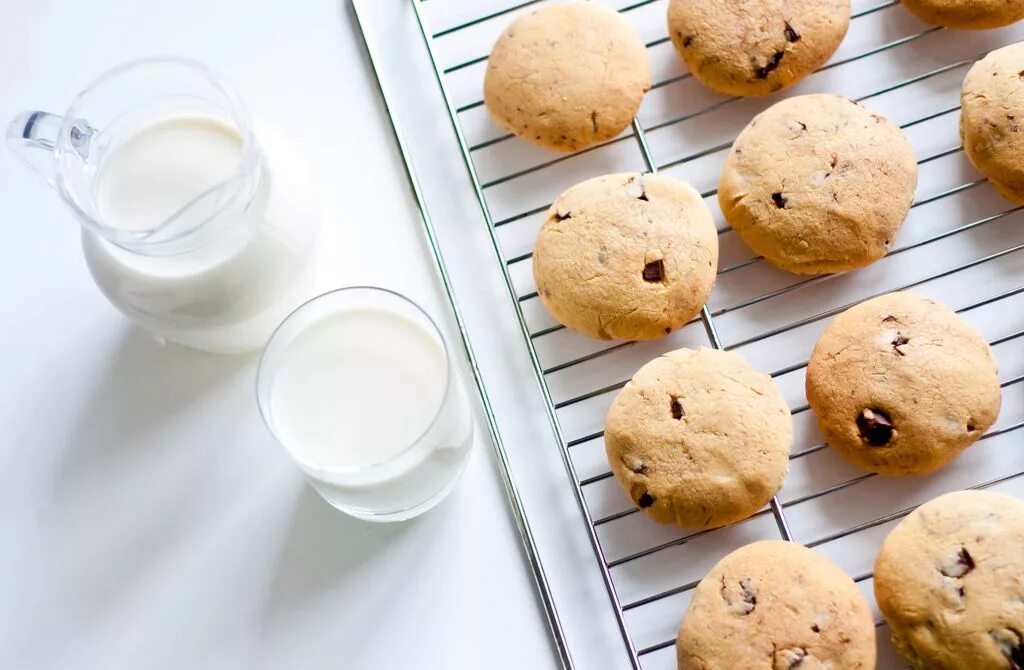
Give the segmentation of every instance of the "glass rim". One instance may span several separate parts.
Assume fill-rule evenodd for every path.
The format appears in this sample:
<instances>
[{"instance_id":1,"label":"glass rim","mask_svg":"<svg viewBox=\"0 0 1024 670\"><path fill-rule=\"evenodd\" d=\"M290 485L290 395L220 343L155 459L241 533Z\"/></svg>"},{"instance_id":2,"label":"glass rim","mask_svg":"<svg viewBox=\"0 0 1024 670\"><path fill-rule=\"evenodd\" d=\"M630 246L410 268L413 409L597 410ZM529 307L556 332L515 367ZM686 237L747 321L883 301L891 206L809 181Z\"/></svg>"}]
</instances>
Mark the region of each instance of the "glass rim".
<instances>
[{"instance_id":1,"label":"glass rim","mask_svg":"<svg viewBox=\"0 0 1024 670\"><path fill-rule=\"evenodd\" d=\"M454 375L451 368L451 354L444 334L434 319L421 305L398 291L374 285L352 285L329 290L309 298L290 311L274 329L263 348L257 366L255 389L258 410L265 426L277 443L286 450L293 460L309 472L327 475L343 475L370 472L383 467L400 459L413 450L438 423L451 393ZM261 391L261 383L266 373L267 356L278 337L296 316L320 301L346 293L374 293L395 298L408 305L424 317L429 325L429 332L434 332L440 342L444 360L445 382L443 394L431 420L421 432L397 453L383 460L366 465L352 467L315 465L298 456L273 427L268 400Z\"/></svg>"},{"instance_id":2,"label":"glass rim","mask_svg":"<svg viewBox=\"0 0 1024 670\"><path fill-rule=\"evenodd\" d=\"M259 152L253 131L253 121L248 109L238 92L209 67L200 61L184 57L164 55L136 58L114 66L101 73L76 94L65 113L55 150L55 162L65 152L71 150L68 144L74 126L78 123L77 112L89 95L118 77L137 69L155 66L174 66L192 72L201 78L226 99L230 106L229 112L242 141L242 149L236 168L230 176L196 198L201 197L232 182L242 183L257 169ZM190 202L168 219L151 228L139 231L129 231L109 225L93 216L82 207L71 193L63 170L57 169L56 181L58 193L87 227L114 243L129 249L150 245L156 246L181 240L209 224L209 219L169 237L154 241L146 238L155 234L195 201ZM251 196L238 189L219 210L223 209L241 200Z\"/></svg>"}]
</instances>

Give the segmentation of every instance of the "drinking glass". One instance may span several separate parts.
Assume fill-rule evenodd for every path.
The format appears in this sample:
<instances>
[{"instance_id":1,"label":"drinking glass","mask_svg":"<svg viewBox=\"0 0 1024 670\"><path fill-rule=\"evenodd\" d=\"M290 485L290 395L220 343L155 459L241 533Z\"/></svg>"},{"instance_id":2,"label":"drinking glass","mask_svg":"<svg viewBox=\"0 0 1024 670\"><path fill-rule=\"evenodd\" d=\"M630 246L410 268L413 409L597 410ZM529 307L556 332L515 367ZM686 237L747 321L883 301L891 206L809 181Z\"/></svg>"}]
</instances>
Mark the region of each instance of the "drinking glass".
<instances>
[{"instance_id":1,"label":"drinking glass","mask_svg":"<svg viewBox=\"0 0 1024 670\"><path fill-rule=\"evenodd\" d=\"M437 325L420 306L398 293L378 287L358 286L330 291L303 304L288 316L271 336L260 361L257 376L257 402L266 426L325 500L338 509L353 516L370 521L400 521L419 515L440 502L455 486L469 457L473 434L473 424L469 402L445 339ZM287 404L280 401L275 390L290 356L301 355L296 343L313 328L339 316L368 313L398 317L402 325L429 337L443 357L443 377L436 380L444 389L438 406L425 429L395 454L366 465L315 462L311 455L316 446L282 429L282 416L276 415ZM420 400L406 393L409 389L395 388L388 396L378 398L389 409L399 408ZM390 363L400 365L418 365L412 356L396 350ZM386 420L378 429L382 432L389 430Z\"/></svg>"}]
</instances>

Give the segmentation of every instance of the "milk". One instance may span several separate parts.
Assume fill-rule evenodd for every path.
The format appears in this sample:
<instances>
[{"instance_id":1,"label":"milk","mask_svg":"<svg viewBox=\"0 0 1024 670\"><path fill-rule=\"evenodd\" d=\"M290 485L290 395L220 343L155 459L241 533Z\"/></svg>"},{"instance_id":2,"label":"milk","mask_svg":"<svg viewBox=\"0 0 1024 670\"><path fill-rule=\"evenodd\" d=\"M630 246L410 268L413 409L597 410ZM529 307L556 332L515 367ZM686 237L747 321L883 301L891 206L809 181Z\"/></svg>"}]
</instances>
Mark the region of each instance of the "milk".
<instances>
[{"instance_id":1,"label":"milk","mask_svg":"<svg viewBox=\"0 0 1024 670\"><path fill-rule=\"evenodd\" d=\"M278 436L298 459L321 469L360 468L389 460L414 443L427 429L441 407L448 378L441 342L407 318L384 311L358 309L327 317L308 328L295 339L284 356L272 387L270 406Z\"/></svg>"},{"instance_id":2,"label":"milk","mask_svg":"<svg viewBox=\"0 0 1024 670\"><path fill-rule=\"evenodd\" d=\"M210 117L186 115L156 122L130 136L104 160L97 185L97 203L107 225L127 230L147 230L168 219L186 204L211 189L229 180L238 168L242 155L243 141L237 130L226 122Z\"/></svg>"},{"instance_id":3,"label":"milk","mask_svg":"<svg viewBox=\"0 0 1024 670\"><path fill-rule=\"evenodd\" d=\"M310 254L318 220L316 201L302 163L285 139L267 125L257 124L255 132L262 147L252 200L233 205L209 221L179 217L178 226L197 226L196 244L185 253L147 255L124 250L88 230L83 232L83 249L95 281L113 304L142 326L164 338L190 346L215 351L243 351L262 346L278 322L307 294L312 278ZM235 176L244 144L238 129L214 117L189 114L160 119L140 128L109 150L99 167L94 198L106 225L122 230L145 231L162 223L189 203Z\"/></svg>"},{"instance_id":4,"label":"milk","mask_svg":"<svg viewBox=\"0 0 1024 670\"><path fill-rule=\"evenodd\" d=\"M472 437L472 422L467 397L436 326L414 304L396 294L379 289L358 287L330 292L304 305L285 321L268 344L260 364L257 385L259 404L268 427L328 502L353 516L378 521L400 520L417 515L439 502L456 483L468 458Z\"/></svg>"}]
</instances>

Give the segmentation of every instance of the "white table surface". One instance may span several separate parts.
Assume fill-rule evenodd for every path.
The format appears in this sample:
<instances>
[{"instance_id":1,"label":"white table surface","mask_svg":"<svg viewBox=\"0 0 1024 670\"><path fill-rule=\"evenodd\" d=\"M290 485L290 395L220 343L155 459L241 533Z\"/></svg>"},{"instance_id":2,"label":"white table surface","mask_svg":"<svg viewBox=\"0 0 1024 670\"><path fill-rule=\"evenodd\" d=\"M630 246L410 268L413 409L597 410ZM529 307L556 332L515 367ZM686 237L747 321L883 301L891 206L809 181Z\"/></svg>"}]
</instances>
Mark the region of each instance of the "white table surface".
<instances>
[{"instance_id":1,"label":"white table surface","mask_svg":"<svg viewBox=\"0 0 1024 670\"><path fill-rule=\"evenodd\" d=\"M382 527L349 519L319 500L263 428L254 401L255 357L217 357L156 344L121 317L94 288L81 256L76 223L61 202L2 148L0 152L0 207L4 237L0 249L0 371L0 668L548 668L556 664L486 439L479 441L464 479L446 503L417 521ZM106 68L141 55L174 54L203 60L235 84L255 115L284 129L310 164L323 197L326 286L370 283L403 291L438 313L442 308L397 153L347 4L342 0L255 3L238 0L180 0L176 2L41 0L6 4L0 17L0 121L30 107L62 112L76 92Z\"/></svg>"}]
</instances>

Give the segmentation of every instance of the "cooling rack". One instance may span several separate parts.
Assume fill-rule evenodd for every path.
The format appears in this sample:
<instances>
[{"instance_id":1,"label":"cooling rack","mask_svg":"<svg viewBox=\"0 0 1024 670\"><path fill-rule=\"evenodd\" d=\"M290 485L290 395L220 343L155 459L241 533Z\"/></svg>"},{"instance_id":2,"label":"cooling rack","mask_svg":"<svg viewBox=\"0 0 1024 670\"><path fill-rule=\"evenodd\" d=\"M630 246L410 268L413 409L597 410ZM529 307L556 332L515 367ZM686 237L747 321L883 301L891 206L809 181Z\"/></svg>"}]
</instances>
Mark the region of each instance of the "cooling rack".
<instances>
[{"instance_id":1,"label":"cooling rack","mask_svg":"<svg viewBox=\"0 0 1024 670\"><path fill-rule=\"evenodd\" d=\"M471 359L495 440L496 453L563 666L568 667L675 669L674 635L696 584L717 560L733 549L758 539L792 539L830 558L851 574L875 610L881 670L905 667L873 602L871 566L883 536L918 505L948 490L983 488L1024 495L1024 213L997 195L972 168L962 152L958 130L960 85L971 64L992 49L1024 39L1024 27L965 33L927 26L894 2L854 0L850 32L830 62L791 90L767 99L734 99L706 89L687 73L666 36L666 0L604 1L633 23L647 44L655 82L632 126L618 138L568 156L548 153L510 136L491 122L480 98L488 50L509 21L548 2L405 0L384 11L377 2L353 1L448 294L458 315L460 328L469 348L497 350ZM914 146L921 167L917 199L888 257L865 269L844 275L804 278L776 270L750 252L728 228L717 205L715 186L731 142L752 116L784 96L829 91L861 102L902 126ZM804 369L815 340L835 314L872 296L908 288L948 303L989 338L998 361L1003 389L1003 413L987 435L951 465L930 476L896 480L864 473L843 462L824 445L804 396ZM739 352L758 369L771 373L792 409L795 433L789 474L779 494L754 517L728 528L692 533L657 525L640 515L616 484L605 459L602 432L604 414L617 391L644 362L681 346L707 346ZM585 338L553 322L538 300L531 272L532 243L552 200L568 186L595 175L619 171L660 171L688 181L701 192L718 225L721 258L716 288L698 320L656 342L604 342ZM523 423L540 415L549 421L547 440L516 437ZM562 472L526 467L555 456ZM517 355L526 363L489 374ZM603 592L596 600L587 589L596 583Z\"/></svg>"}]
</instances>

